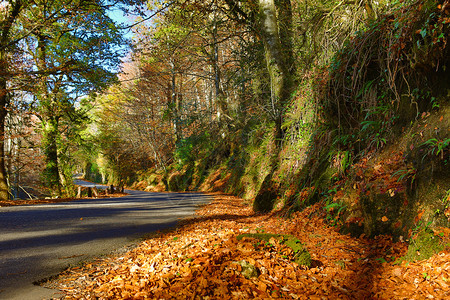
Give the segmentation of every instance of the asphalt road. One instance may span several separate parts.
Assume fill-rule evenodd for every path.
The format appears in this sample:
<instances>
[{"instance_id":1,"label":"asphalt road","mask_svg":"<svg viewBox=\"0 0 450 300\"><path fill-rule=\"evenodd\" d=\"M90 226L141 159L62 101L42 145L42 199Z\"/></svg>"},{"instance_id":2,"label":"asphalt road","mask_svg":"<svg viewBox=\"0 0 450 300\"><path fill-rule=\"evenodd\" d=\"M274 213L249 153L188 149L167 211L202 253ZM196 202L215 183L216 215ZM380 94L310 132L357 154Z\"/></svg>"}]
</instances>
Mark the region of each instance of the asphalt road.
<instances>
[{"instance_id":1,"label":"asphalt road","mask_svg":"<svg viewBox=\"0 0 450 300\"><path fill-rule=\"evenodd\" d=\"M132 243L143 236L154 231L164 229L175 225L178 219L192 215L197 206L211 200L208 196L198 193L155 193L127 190L125 191L131 195L119 198L97 199L88 199L62 203L26 206L0 207L0 299L18 299L22 300L49 299L53 296L58 297L56 291L40 287L32 283L57 274L69 266L109 253Z\"/></svg>"}]
</instances>

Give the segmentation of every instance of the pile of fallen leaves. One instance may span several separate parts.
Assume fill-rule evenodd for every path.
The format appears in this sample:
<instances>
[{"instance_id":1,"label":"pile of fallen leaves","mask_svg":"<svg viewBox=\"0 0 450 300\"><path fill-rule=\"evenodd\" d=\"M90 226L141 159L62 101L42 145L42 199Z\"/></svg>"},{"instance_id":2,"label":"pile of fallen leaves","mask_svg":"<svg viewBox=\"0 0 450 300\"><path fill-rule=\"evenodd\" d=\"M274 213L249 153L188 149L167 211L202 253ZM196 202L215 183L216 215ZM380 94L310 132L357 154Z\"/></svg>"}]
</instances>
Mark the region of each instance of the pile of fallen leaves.
<instances>
[{"instance_id":1,"label":"pile of fallen leaves","mask_svg":"<svg viewBox=\"0 0 450 300\"><path fill-rule=\"evenodd\" d=\"M251 298L316 299L442 299L450 297L450 251L444 251L426 260L413 263L393 263L406 252L407 245L403 243L393 243L389 237L381 236L375 239L355 238L340 234L335 228L327 226L322 217L323 209L317 204L288 218L282 218L279 214L263 215L254 214L251 208L243 204L242 199L217 194L214 201L198 210L196 217L182 221L177 228L144 241L132 250L118 257L102 258L83 266L69 269L54 281L46 285L63 290L67 299L245 299ZM288 252L281 244L258 242L253 239L236 240L236 236L243 233L262 233L292 234L300 239L311 254L312 264L309 268L298 265L291 260ZM243 272L243 261L257 270L252 276Z\"/></svg>"}]
</instances>

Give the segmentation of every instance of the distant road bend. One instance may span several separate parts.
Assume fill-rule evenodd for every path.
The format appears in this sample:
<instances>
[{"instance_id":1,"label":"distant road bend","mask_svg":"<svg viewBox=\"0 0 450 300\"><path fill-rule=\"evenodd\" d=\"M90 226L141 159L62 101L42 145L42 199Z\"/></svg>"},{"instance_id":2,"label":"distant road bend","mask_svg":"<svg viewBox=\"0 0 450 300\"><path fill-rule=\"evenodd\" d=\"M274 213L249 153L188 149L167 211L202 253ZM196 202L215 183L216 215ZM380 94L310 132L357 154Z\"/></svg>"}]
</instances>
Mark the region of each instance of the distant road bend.
<instances>
[{"instance_id":1,"label":"distant road bend","mask_svg":"<svg viewBox=\"0 0 450 300\"><path fill-rule=\"evenodd\" d=\"M112 252L151 232L174 226L179 219L193 214L198 205L209 202L211 197L200 193L154 193L130 190L125 191L130 195L118 198L83 199L70 202L27 206L0 207L0 299L13 299L28 300L58 297L57 291L43 288L32 283L59 273L69 266L94 257ZM88 186L95 186L91 183L76 179L77 184Z\"/></svg>"}]
</instances>

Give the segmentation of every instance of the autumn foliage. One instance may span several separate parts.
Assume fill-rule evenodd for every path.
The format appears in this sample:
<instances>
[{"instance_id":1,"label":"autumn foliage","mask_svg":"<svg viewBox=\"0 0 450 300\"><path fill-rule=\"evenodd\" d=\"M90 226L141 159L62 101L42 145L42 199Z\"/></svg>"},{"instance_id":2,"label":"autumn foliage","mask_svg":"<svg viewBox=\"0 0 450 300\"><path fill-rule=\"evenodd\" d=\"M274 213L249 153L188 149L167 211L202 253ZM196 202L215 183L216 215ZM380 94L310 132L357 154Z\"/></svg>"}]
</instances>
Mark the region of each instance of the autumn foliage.
<instances>
[{"instance_id":1,"label":"autumn foliage","mask_svg":"<svg viewBox=\"0 0 450 300\"><path fill-rule=\"evenodd\" d=\"M240 199L232 196L216 195L214 202L200 208L195 217L181 221L177 228L163 233L158 233L141 243L135 248L118 256L99 259L83 266L69 269L54 282L47 285L64 290L65 299L265 299L273 298L284 299L423 299L427 298L442 299L450 297L450 252L446 250L426 260L411 263L399 262L407 247L405 243L395 243L387 236L379 236L374 239L356 238L338 233L336 229L324 224L323 209L317 204L288 218L282 217L280 212L267 215L254 214L249 206ZM310 268L300 266L291 261L292 255L287 248L273 241L269 243L259 243L252 239L236 240L238 234L260 232L290 234L299 238L311 254L312 264ZM256 270L255 274L245 277L243 266L252 265ZM443 238L448 239L448 232L442 232Z\"/></svg>"}]
</instances>

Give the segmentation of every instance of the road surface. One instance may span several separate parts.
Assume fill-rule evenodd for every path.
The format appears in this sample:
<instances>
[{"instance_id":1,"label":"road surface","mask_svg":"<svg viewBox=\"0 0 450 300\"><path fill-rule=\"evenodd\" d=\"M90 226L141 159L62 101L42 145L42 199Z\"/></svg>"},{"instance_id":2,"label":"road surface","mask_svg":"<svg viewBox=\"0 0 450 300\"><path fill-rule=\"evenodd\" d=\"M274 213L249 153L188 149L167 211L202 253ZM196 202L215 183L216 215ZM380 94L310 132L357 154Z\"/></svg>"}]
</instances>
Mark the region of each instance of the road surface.
<instances>
[{"instance_id":1,"label":"road surface","mask_svg":"<svg viewBox=\"0 0 450 300\"><path fill-rule=\"evenodd\" d=\"M26 206L0 207L0 299L18 299L22 300L49 299L53 296L58 297L57 291L43 288L32 283L59 273L69 266L101 255L108 254L132 242L148 233L175 225L178 219L192 215L197 206L211 200L209 196L198 193L153 193L138 191L126 190L130 195L118 198L88 199L62 203ZM85 186L90 183L77 181Z\"/></svg>"}]
</instances>

